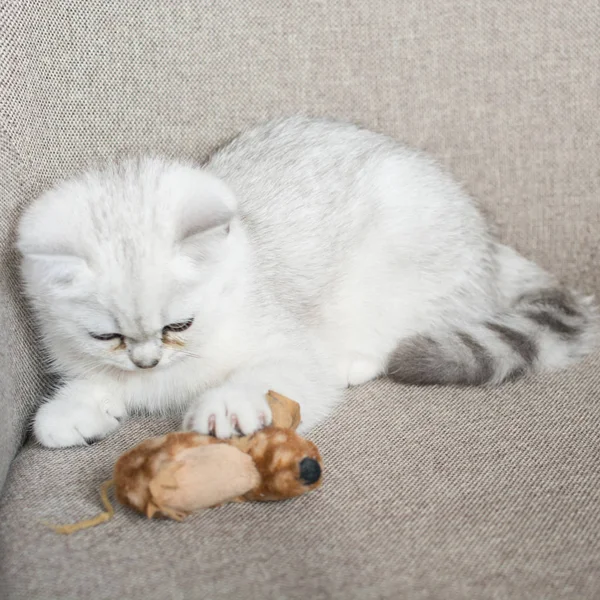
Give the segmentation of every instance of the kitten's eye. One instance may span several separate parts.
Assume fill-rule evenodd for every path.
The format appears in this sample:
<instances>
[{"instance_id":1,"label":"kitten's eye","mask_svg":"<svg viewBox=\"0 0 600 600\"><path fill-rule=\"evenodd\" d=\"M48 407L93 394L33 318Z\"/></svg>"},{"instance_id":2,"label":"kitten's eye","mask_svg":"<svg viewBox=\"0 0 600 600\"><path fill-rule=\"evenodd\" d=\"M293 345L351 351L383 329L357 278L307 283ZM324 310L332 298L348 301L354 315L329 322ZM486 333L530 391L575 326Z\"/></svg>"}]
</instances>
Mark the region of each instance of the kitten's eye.
<instances>
[{"instance_id":1,"label":"kitten's eye","mask_svg":"<svg viewBox=\"0 0 600 600\"><path fill-rule=\"evenodd\" d=\"M113 333L105 334L98 334L90 333L91 337L97 340L103 341L107 341L119 339L121 339L124 337L120 334Z\"/></svg>"},{"instance_id":2,"label":"kitten's eye","mask_svg":"<svg viewBox=\"0 0 600 600\"><path fill-rule=\"evenodd\" d=\"M163 328L163 334L170 332L182 332L188 329L193 323L194 319L193 318L185 322L175 323L168 325Z\"/></svg>"}]
</instances>

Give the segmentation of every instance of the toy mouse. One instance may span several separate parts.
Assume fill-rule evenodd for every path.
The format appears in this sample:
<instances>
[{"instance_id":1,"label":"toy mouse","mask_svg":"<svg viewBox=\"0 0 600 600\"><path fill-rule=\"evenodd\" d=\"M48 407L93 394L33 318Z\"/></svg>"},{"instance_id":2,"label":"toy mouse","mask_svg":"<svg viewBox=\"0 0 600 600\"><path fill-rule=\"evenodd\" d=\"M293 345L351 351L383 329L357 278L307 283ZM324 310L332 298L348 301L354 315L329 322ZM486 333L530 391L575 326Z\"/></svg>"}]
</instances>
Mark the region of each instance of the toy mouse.
<instances>
[{"instance_id":1,"label":"toy mouse","mask_svg":"<svg viewBox=\"0 0 600 600\"><path fill-rule=\"evenodd\" d=\"M322 469L321 456L313 443L299 436L295 431L300 422L300 409L297 403L271 390L267 395L273 417L273 424L249 436L221 440L194 432L176 432L146 440L123 454L116 462L113 479L102 485L102 500L107 510L93 519L70 525L52 526L58 533L69 533L93 526L112 518L114 511L107 497L108 488L114 485L115 495L119 502L144 514L148 517L162 516L181 521L192 512L230 502L283 500L301 495L320 486Z\"/></svg>"}]
</instances>

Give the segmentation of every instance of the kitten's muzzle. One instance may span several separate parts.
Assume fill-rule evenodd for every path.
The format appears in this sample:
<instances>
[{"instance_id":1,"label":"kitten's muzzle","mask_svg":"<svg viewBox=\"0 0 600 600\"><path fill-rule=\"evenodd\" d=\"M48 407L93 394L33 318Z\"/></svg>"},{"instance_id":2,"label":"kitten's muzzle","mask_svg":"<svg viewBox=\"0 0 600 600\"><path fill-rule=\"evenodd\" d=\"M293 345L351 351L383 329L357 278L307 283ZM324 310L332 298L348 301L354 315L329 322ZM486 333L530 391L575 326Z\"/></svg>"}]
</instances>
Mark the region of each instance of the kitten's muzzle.
<instances>
[{"instance_id":1,"label":"kitten's muzzle","mask_svg":"<svg viewBox=\"0 0 600 600\"><path fill-rule=\"evenodd\" d=\"M128 349L131 362L137 367L141 369L150 369L156 367L159 363L162 357L162 343L158 340L153 339L141 342L130 342Z\"/></svg>"}]
</instances>

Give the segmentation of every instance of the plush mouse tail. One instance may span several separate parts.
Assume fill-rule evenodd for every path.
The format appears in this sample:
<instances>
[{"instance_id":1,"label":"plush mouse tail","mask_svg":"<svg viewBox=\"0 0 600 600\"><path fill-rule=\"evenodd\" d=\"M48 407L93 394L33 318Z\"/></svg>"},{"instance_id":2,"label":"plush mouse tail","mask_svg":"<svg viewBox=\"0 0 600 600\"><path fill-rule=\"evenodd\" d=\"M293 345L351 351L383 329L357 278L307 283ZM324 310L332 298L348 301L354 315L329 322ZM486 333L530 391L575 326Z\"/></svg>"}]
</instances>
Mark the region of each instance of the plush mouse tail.
<instances>
[{"instance_id":1,"label":"plush mouse tail","mask_svg":"<svg viewBox=\"0 0 600 600\"><path fill-rule=\"evenodd\" d=\"M56 525L45 523L44 524L59 534L69 535L78 531L93 527L110 520L114 515L114 508L109 500L108 493L110 488L114 486L114 480L111 479L103 483L100 489L100 494L103 506L105 507L105 511L92 518L80 521L74 524Z\"/></svg>"}]
</instances>

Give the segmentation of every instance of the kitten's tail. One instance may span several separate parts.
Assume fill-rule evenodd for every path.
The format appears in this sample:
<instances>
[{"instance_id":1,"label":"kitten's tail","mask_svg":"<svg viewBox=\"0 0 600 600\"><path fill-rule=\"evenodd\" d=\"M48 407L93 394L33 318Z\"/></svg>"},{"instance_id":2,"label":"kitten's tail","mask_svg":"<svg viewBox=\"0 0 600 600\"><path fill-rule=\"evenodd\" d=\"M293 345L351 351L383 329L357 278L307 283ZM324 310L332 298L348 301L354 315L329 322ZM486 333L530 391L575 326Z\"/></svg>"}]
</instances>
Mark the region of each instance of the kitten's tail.
<instances>
[{"instance_id":1,"label":"kitten's tail","mask_svg":"<svg viewBox=\"0 0 600 600\"><path fill-rule=\"evenodd\" d=\"M564 368L582 358L597 346L600 336L598 313L591 297L585 297L560 287L543 271L507 247L498 245L499 273L500 286L507 290L510 300L505 308L492 317L460 327L412 337L401 342L390 358L387 371L390 377L400 382L414 384L457 384L462 385L497 384L534 372Z\"/></svg>"}]
</instances>

